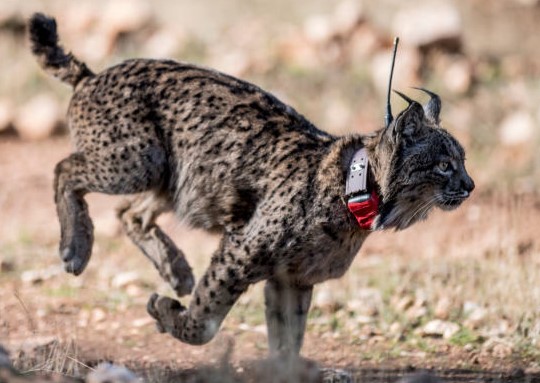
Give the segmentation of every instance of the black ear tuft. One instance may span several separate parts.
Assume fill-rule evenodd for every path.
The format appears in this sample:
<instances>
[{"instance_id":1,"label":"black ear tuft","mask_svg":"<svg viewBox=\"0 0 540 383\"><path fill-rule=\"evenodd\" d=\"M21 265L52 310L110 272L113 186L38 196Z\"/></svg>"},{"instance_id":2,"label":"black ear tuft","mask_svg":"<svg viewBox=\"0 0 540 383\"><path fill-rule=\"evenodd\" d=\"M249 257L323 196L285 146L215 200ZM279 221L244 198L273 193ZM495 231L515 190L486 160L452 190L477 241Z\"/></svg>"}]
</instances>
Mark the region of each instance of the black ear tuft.
<instances>
[{"instance_id":1,"label":"black ear tuft","mask_svg":"<svg viewBox=\"0 0 540 383\"><path fill-rule=\"evenodd\" d=\"M436 94L424 88L414 88L422 91L426 93L430 96L430 100L424 106L425 117L431 122L437 125L441 122L439 116L441 109L442 105L440 97Z\"/></svg>"}]
</instances>

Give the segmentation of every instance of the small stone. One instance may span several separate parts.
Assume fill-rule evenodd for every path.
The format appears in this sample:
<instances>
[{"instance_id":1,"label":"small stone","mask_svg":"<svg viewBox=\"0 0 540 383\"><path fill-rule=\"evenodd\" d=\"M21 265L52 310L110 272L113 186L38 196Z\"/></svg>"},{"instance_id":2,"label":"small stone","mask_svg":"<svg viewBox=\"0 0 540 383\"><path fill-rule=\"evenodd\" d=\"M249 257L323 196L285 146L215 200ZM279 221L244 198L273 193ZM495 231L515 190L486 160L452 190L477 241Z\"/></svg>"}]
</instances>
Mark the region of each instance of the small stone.
<instances>
[{"instance_id":1,"label":"small stone","mask_svg":"<svg viewBox=\"0 0 540 383\"><path fill-rule=\"evenodd\" d=\"M123 272L116 275L112 278L111 283L112 287L119 288L121 288L140 280L140 277L138 273L134 271L130 271L126 272Z\"/></svg>"},{"instance_id":2,"label":"small stone","mask_svg":"<svg viewBox=\"0 0 540 383\"><path fill-rule=\"evenodd\" d=\"M14 121L14 128L23 140L39 140L47 138L52 135L59 123L60 119L60 108L55 98L46 94L42 94L33 97L17 111Z\"/></svg>"},{"instance_id":3,"label":"small stone","mask_svg":"<svg viewBox=\"0 0 540 383\"><path fill-rule=\"evenodd\" d=\"M330 40L332 33L332 27L329 18L323 15L315 15L310 17L305 21L303 30L306 37L310 43L317 44L322 44Z\"/></svg>"},{"instance_id":4,"label":"small stone","mask_svg":"<svg viewBox=\"0 0 540 383\"><path fill-rule=\"evenodd\" d=\"M445 340L450 338L459 331L460 327L458 324L452 322L444 321L436 319L427 323L422 329L422 333L424 336L428 336L443 337Z\"/></svg>"},{"instance_id":5,"label":"small stone","mask_svg":"<svg viewBox=\"0 0 540 383\"><path fill-rule=\"evenodd\" d=\"M120 366L113 365L108 363L102 363L86 377L86 383L139 383L141 380L131 371L124 367Z\"/></svg>"},{"instance_id":6,"label":"small stone","mask_svg":"<svg viewBox=\"0 0 540 383\"><path fill-rule=\"evenodd\" d=\"M331 313L337 312L337 311L344 306L337 299L335 295L331 289L322 287L316 294L314 302L316 307L323 311Z\"/></svg>"},{"instance_id":7,"label":"small stone","mask_svg":"<svg viewBox=\"0 0 540 383\"><path fill-rule=\"evenodd\" d=\"M174 57L185 44L185 39L183 35L167 29L162 29L151 35L145 44L144 50L147 56L158 58L165 58Z\"/></svg>"},{"instance_id":8,"label":"small stone","mask_svg":"<svg viewBox=\"0 0 540 383\"><path fill-rule=\"evenodd\" d=\"M428 311L426 307L424 307L412 306L406 313L406 317L411 320L414 320L419 319L427 315Z\"/></svg>"},{"instance_id":9,"label":"small stone","mask_svg":"<svg viewBox=\"0 0 540 383\"><path fill-rule=\"evenodd\" d=\"M468 313L466 317L465 324L469 327L474 328L478 328L483 322L487 315L487 310L481 307L478 307Z\"/></svg>"},{"instance_id":10,"label":"small stone","mask_svg":"<svg viewBox=\"0 0 540 383\"><path fill-rule=\"evenodd\" d=\"M414 304L414 299L410 296L404 296L396 303L395 308L396 311L402 313L406 311L408 309Z\"/></svg>"},{"instance_id":11,"label":"small stone","mask_svg":"<svg viewBox=\"0 0 540 383\"><path fill-rule=\"evenodd\" d=\"M531 141L533 137L535 126L533 119L528 112L522 110L520 111L516 111L506 117L501 124L499 128L499 138L501 143L506 146L517 146L525 144Z\"/></svg>"},{"instance_id":12,"label":"small stone","mask_svg":"<svg viewBox=\"0 0 540 383\"><path fill-rule=\"evenodd\" d=\"M141 29L149 23L152 17L152 11L149 3L142 0L114 0L105 2L106 6L102 8L101 23L104 29L115 35L119 33L136 31Z\"/></svg>"},{"instance_id":13,"label":"small stone","mask_svg":"<svg viewBox=\"0 0 540 383\"><path fill-rule=\"evenodd\" d=\"M513 351L513 346L507 341L503 339L499 338L490 338L483 344L482 349L482 353L488 353L492 356L498 358L506 358L512 355Z\"/></svg>"},{"instance_id":14,"label":"small stone","mask_svg":"<svg viewBox=\"0 0 540 383\"><path fill-rule=\"evenodd\" d=\"M22 282L28 284L38 284L50 279L62 273L63 273L63 269L58 266L51 266L44 269L32 270L28 270L23 272L20 277Z\"/></svg>"},{"instance_id":15,"label":"small stone","mask_svg":"<svg viewBox=\"0 0 540 383\"><path fill-rule=\"evenodd\" d=\"M143 318L139 318L132 321L132 326L136 328L144 327L155 323L155 321L153 318L149 317L145 317Z\"/></svg>"},{"instance_id":16,"label":"small stone","mask_svg":"<svg viewBox=\"0 0 540 383\"><path fill-rule=\"evenodd\" d=\"M434 310L434 314L435 318L445 320L449 317L452 304L451 300L447 297L443 297L438 300Z\"/></svg>"},{"instance_id":17,"label":"small stone","mask_svg":"<svg viewBox=\"0 0 540 383\"><path fill-rule=\"evenodd\" d=\"M335 34L346 35L351 33L364 19L364 11L362 2L357 0L345 0L340 2L335 9L332 19L332 29Z\"/></svg>"},{"instance_id":18,"label":"small stone","mask_svg":"<svg viewBox=\"0 0 540 383\"><path fill-rule=\"evenodd\" d=\"M97 323L102 322L106 319L107 315L105 311L103 309L99 308L96 308L92 310L91 315L92 322L93 322Z\"/></svg>"},{"instance_id":19,"label":"small stone","mask_svg":"<svg viewBox=\"0 0 540 383\"><path fill-rule=\"evenodd\" d=\"M401 336L401 335L403 332L403 326L398 322L393 322L390 326L388 330L391 335L397 336Z\"/></svg>"}]
</instances>

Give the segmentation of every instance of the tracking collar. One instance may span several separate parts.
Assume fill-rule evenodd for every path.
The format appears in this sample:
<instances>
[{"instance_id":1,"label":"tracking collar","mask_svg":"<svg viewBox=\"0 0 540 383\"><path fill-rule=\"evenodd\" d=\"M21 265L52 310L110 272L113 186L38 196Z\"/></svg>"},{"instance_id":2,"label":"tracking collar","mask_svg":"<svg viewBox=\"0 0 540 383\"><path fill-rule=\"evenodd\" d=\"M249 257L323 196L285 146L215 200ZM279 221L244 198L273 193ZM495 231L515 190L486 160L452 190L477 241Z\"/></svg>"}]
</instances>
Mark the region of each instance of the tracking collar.
<instances>
[{"instance_id":1,"label":"tracking collar","mask_svg":"<svg viewBox=\"0 0 540 383\"><path fill-rule=\"evenodd\" d=\"M378 213L378 209L380 200L376 190L369 191L367 186L368 174L368 160L367 149L364 147L355 152L349 165L346 182L346 189L345 193L347 200L348 209L355 217L361 229L366 230L371 230L373 222Z\"/></svg>"}]
</instances>

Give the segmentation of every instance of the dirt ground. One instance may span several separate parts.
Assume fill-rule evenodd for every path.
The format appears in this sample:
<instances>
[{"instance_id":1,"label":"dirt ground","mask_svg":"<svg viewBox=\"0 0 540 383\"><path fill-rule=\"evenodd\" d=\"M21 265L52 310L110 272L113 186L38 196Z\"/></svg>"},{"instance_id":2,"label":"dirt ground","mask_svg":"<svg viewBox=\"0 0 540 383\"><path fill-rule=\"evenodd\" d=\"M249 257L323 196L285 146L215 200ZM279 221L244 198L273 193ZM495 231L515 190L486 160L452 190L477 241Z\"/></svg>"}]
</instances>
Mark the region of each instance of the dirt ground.
<instances>
[{"instance_id":1,"label":"dirt ground","mask_svg":"<svg viewBox=\"0 0 540 383\"><path fill-rule=\"evenodd\" d=\"M261 300L261 286L255 286L230 314L218 337L207 346L190 346L158 333L145 311L146 300L152 291L171 293L134 246L120 233L114 217L114 207L121 199L117 197L92 195L88 198L96 229L96 244L93 258L87 271L79 278L63 273L56 251L59 231L52 197L52 176L55 163L71 152L68 137L60 137L37 143L22 143L15 138L3 137L0 141L0 204L3 220L0 230L0 258L2 265L0 276L0 340L11 352L17 366L24 370L58 371L78 376L102 360L130 366L151 376L159 371L185 371L203 365L221 363L225 358L238 373L250 368L248 363L266 358L267 350ZM370 381L376 381L376 376L394 377L417 368L435 370L444 375L476 377L470 371L484 371L484 377L501 372L518 375L537 372L537 353L522 354L514 347L512 352L487 353L475 345L453 344L442 338L425 338L419 343L385 336L375 321L371 330L351 315L345 318L343 328L331 322L344 310L342 300L324 298L326 292L337 298L344 284L351 285L351 280L379 279L377 268L395 262L399 270L423 265L413 273L404 272L403 284L420 283L432 271L431 288L436 291L437 265L450 268L448 260L479 266L479 259L506 267L499 253L515 253L515 261L529 270L538 270L536 231L539 221L540 198L532 196L517 196L513 199L479 193L465 206L452 214L436 214L427 222L403 233L375 233L362 250L345 281L330 282L319 289L314 304L313 324L309 325L302 355L322 366L347 369ZM185 251L199 275L217 242L217 238L183 228L169 215L161 223ZM522 274L515 277L506 269L508 280L491 286L503 304L512 307L511 296L524 293L519 286L512 286L514 279L524 279ZM392 311L392 297L379 315ZM353 286L343 300L354 299L355 292ZM390 294L398 294L401 288L399 283ZM521 300L515 310L525 312ZM483 290L484 285L477 280L476 287ZM450 282L450 289L461 289ZM387 278L391 270L382 272ZM528 297L534 300L538 292Z\"/></svg>"}]
</instances>

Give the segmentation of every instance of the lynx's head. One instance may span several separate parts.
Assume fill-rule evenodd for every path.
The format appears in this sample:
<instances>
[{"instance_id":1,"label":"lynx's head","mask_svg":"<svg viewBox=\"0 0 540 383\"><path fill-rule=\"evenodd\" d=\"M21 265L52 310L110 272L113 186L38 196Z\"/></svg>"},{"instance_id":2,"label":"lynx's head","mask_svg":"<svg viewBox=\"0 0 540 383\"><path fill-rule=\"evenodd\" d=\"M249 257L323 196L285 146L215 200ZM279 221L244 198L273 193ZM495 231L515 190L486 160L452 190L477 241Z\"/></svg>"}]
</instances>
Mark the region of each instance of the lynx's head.
<instances>
[{"instance_id":1,"label":"lynx's head","mask_svg":"<svg viewBox=\"0 0 540 383\"><path fill-rule=\"evenodd\" d=\"M444 210L456 209L470 194L474 188L474 183L464 166L465 154L463 148L452 135L440 127L439 113L441 108L441 102L438 96L431 92L425 90L432 99L424 106L398 92L409 104L407 108L401 112L389 126L378 132L372 145L374 168L382 199L379 214L374 224L374 228L382 229L387 228L404 229L417 221L425 219L432 207L438 207Z\"/></svg>"}]
</instances>

